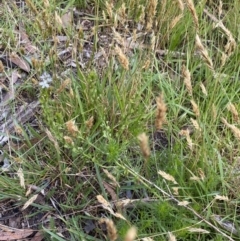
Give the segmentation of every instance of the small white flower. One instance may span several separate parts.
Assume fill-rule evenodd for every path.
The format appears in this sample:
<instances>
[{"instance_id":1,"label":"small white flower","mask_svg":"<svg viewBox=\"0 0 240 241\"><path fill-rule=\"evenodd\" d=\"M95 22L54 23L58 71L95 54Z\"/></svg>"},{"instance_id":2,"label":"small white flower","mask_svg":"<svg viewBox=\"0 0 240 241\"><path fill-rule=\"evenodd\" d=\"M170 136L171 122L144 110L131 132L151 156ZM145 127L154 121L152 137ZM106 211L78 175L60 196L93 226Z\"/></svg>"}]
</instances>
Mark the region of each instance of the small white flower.
<instances>
[{"instance_id":1,"label":"small white flower","mask_svg":"<svg viewBox=\"0 0 240 241\"><path fill-rule=\"evenodd\" d=\"M49 82L43 81L38 83L40 84L39 85L43 88L49 88L51 86L47 83Z\"/></svg>"},{"instance_id":2,"label":"small white flower","mask_svg":"<svg viewBox=\"0 0 240 241\"><path fill-rule=\"evenodd\" d=\"M42 81L48 83L52 82L52 78L50 74L46 72L42 72L44 73L38 78Z\"/></svg>"}]
</instances>

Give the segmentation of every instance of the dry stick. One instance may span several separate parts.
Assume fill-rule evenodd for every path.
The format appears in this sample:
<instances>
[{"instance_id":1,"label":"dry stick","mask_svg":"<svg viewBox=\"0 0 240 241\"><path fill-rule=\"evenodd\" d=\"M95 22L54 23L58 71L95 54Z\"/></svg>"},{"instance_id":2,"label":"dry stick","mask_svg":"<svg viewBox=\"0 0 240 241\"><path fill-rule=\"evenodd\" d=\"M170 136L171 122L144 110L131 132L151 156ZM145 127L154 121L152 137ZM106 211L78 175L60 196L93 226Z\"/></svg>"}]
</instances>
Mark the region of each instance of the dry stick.
<instances>
[{"instance_id":1,"label":"dry stick","mask_svg":"<svg viewBox=\"0 0 240 241\"><path fill-rule=\"evenodd\" d=\"M188 206L184 206L185 208L191 212L197 217L211 227L217 231L225 237L229 239L231 241L236 241L233 239L229 236L223 232L211 223L208 221L203 217L195 211L195 210ZM155 184L148 180L142 176L140 176L139 179L144 185L145 183L143 182L145 182L151 185L163 194L178 204L181 203L179 200L170 194L166 192L160 188ZM128 171L137 176L138 174L136 172L132 171L130 167L126 166L124 166ZM121 164L117 162L118 165L122 166Z\"/></svg>"}]
</instances>

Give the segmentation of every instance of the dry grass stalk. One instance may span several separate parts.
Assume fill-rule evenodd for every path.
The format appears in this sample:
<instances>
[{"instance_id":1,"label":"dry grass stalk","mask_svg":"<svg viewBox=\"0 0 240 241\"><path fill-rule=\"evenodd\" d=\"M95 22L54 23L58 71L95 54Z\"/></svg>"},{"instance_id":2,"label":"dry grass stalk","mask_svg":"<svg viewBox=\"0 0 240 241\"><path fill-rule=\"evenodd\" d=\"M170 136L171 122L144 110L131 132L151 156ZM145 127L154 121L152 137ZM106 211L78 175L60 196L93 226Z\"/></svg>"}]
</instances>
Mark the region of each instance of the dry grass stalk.
<instances>
[{"instance_id":1,"label":"dry grass stalk","mask_svg":"<svg viewBox=\"0 0 240 241\"><path fill-rule=\"evenodd\" d=\"M227 107L228 110L232 113L234 121L238 121L239 119L238 111L237 110L235 106L231 103L229 103Z\"/></svg>"},{"instance_id":2,"label":"dry grass stalk","mask_svg":"<svg viewBox=\"0 0 240 241\"><path fill-rule=\"evenodd\" d=\"M68 130L69 134L75 137L78 133L79 132L78 128L73 120L69 120L71 121L66 122L67 132Z\"/></svg>"},{"instance_id":3,"label":"dry grass stalk","mask_svg":"<svg viewBox=\"0 0 240 241\"><path fill-rule=\"evenodd\" d=\"M148 140L148 136L144 133L143 133L139 135L138 134L138 138L140 142L140 148L145 159L148 159L150 155L150 150Z\"/></svg>"},{"instance_id":4,"label":"dry grass stalk","mask_svg":"<svg viewBox=\"0 0 240 241\"><path fill-rule=\"evenodd\" d=\"M176 237L170 232L168 232L168 241L176 241Z\"/></svg>"},{"instance_id":5,"label":"dry grass stalk","mask_svg":"<svg viewBox=\"0 0 240 241\"><path fill-rule=\"evenodd\" d=\"M230 129L231 129L231 130L236 138L239 140L240 140L240 129L239 129L235 126L231 124L229 124L225 118L221 118L222 122Z\"/></svg>"},{"instance_id":6,"label":"dry grass stalk","mask_svg":"<svg viewBox=\"0 0 240 241\"><path fill-rule=\"evenodd\" d=\"M94 118L92 115L85 123L86 127L87 125L88 130L90 130L92 128L94 120Z\"/></svg>"},{"instance_id":7,"label":"dry grass stalk","mask_svg":"<svg viewBox=\"0 0 240 241\"><path fill-rule=\"evenodd\" d=\"M119 61L123 68L127 70L129 69L129 63L128 59L121 49L120 47L116 46L115 49L115 51L117 55Z\"/></svg>"},{"instance_id":8,"label":"dry grass stalk","mask_svg":"<svg viewBox=\"0 0 240 241\"><path fill-rule=\"evenodd\" d=\"M186 0L186 1L188 8L190 11L192 15L194 23L195 23L195 26L198 30L199 26L198 18L197 14L194 4L192 0Z\"/></svg>"},{"instance_id":9,"label":"dry grass stalk","mask_svg":"<svg viewBox=\"0 0 240 241\"><path fill-rule=\"evenodd\" d=\"M211 112L213 116L213 120L215 121L217 117L217 109L215 105L213 103L212 107L212 111Z\"/></svg>"},{"instance_id":10,"label":"dry grass stalk","mask_svg":"<svg viewBox=\"0 0 240 241\"><path fill-rule=\"evenodd\" d=\"M163 129L162 128L162 127L166 120L166 114L167 108L162 95L160 95L160 96L156 98L156 102L157 106L156 115L155 126L157 130Z\"/></svg>"},{"instance_id":11,"label":"dry grass stalk","mask_svg":"<svg viewBox=\"0 0 240 241\"><path fill-rule=\"evenodd\" d=\"M196 34L195 43L197 50L198 50L205 61L205 62L210 69L213 70L214 70L212 61L208 54L208 51L204 47L198 35L199 34Z\"/></svg>"},{"instance_id":12,"label":"dry grass stalk","mask_svg":"<svg viewBox=\"0 0 240 241\"><path fill-rule=\"evenodd\" d=\"M184 78L184 83L190 96L192 96L192 90L191 77L190 72L186 67L184 64L182 67L182 74Z\"/></svg>"},{"instance_id":13,"label":"dry grass stalk","mask_svg":"<svg viewBox=\"0 0 240 241\"><path fill-rule=\"evenodd\" d=\"M199 117L200 115L199 107L198 106L196 102L192 99L191 102L193 111L196 117Z\"/></svg>"},{"instance_id":14,"label":"dry grass stalk","mask_svg":"<svg viewBox=\"0 0 240 241\"><path fill-rule=\"evenodd\" d=\"M153 25L153 21L156 14L156 9L158 1L156 0L149 0L149 3L146 10L147 14L147 20L146 29L148 30L152 29Z\"/></svg>"},{"instance_id":15,"label":"dry grass stalk","mask_svg":"<svg viewBox=\"0 0 240 241\"><path fill-rule=\"evenodd\" d=\"M173 182L174 184L178 184L175 179L174 177L167 173L163 171L159 170L158 173L160 175L166 180Z\"/></svg>"},{"instance_id":16,"label":"dry grass stalk","mask_svg":"<svg viewBox=\"0 0 240 241\"><path fill-rule=\"evenodd\" d=\"M201 81L200 85L202 92L206 97L208 94L207 90L206 89L206 88L202 82Z\"/></svg>"},{"instance_id":17,"label":"dry grass stalk","mask_svg":"<svg viewBox=\"0 0 240 241\"><path fill-rule=\"evenodd\" d=\"M137 228L133 226L127 231L127 232L125 236L124 241L133 241L137 236Z\"/></svg>"},{"instance_id":18,"label":"dry grass stalk","mask_svg":"<svg viewBox=\"0 0 240 241\"><path fill-rule=\"evenodd\" d=\"M111 219L103 218L102 217L99 221L100 224L104 223L106 224L107 232L108 237L110 241L114 241L116 240L118 236L116 227L114 223Z\"/></svg>"}]
</instances>

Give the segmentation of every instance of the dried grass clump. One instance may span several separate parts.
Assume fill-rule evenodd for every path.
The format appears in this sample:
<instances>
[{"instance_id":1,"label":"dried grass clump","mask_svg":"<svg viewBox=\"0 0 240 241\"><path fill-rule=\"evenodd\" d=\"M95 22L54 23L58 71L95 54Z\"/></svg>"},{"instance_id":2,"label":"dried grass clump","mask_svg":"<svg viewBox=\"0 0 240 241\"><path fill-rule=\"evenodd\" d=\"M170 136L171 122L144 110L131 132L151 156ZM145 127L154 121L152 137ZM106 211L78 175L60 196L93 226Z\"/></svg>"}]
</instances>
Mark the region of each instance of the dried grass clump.
<instances>
[{"instance_id":1,"label":"dried grass clump","mask_svg":"<svg viewBox=\"0 0 240 241\"><path fill-rule=\"evenodd\" d=\"M156 98L157 107L156 114L155 126L157 130L163 129L162 128L162 127L166 120L166 115L167 107L165 103L162 95L160 95L160 96Z\"/></svg>"}]
</instances>

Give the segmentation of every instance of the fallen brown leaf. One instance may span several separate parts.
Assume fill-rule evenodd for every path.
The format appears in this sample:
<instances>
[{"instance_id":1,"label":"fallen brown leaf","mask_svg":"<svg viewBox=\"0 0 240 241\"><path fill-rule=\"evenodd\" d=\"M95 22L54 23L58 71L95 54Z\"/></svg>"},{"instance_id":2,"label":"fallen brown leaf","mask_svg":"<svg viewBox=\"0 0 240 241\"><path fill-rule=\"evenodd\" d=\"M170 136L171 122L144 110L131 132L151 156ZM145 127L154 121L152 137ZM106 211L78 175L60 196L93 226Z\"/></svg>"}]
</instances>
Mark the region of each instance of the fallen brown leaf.
<instances>
[{"instance_id":1,"label":"fallen brown leaf","mask_svg":"<svg viewBox=\"0 0 240 241\"><path fill-rule=\"evenodd\" d=\"M30 70L30 67L28 63L22 58L15 53L12 53L11 55L10 53L9 60L16 65L21 69L27 72L31 71Z\"/></svg>"},{"instance_id":2,"label":"fallen brown leaf","mask_svg":"<svg viewBox=\"0 0 240 241\"><path fill-rule=\"evenodd\" d=\"M31 235L34 231L35 230L29 229L10 229L9 227L2 225L0 225L0 228L5 230L0 230L0 240L8 240L6 241L13 240L19 240L27 237Z\"/></svg>"}]
</instances>

